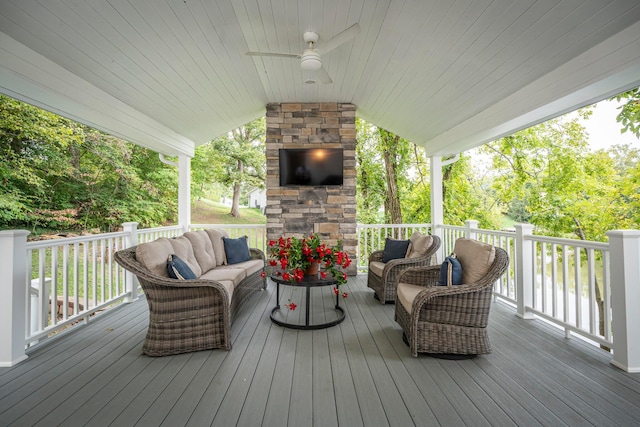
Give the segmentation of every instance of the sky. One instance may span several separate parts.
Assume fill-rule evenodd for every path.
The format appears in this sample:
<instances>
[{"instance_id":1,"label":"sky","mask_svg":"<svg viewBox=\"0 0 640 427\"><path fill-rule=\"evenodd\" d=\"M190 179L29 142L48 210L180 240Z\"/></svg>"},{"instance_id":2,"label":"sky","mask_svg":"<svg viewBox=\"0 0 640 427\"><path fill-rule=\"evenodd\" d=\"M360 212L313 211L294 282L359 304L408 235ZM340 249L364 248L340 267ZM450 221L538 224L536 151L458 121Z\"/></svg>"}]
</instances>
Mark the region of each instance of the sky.
<instances>
[{"instance_id":1,"label":"sky","mask_svg":"<svg viewBox=\"0 0 640 427\"><path fill-rule=\"evenodd\" d=\"M616 101L612 101L604 100L597 104L591 117L582 123L589 135L589 143L592 149L608 148L610 145L629 143L634 147L640 149L640 140L633 134L629 132L620 134L621 124L616 121L616 117L620 111L616 108L621 104Z\"/></svg>"}]
</instances>

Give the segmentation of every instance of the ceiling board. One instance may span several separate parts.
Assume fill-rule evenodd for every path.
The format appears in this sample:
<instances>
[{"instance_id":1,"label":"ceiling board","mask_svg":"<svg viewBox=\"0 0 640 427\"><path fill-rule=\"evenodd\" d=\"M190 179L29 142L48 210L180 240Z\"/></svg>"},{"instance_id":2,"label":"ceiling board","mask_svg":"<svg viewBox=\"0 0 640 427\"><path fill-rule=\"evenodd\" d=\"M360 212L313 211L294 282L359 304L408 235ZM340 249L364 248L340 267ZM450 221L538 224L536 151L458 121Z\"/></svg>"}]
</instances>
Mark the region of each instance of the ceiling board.
<instances>
[{"instance_id":1,"label":"ceiling board","mask_svg":"<svg viewBox=\"0 0 640 427\"><path fill-rule=\"evenodd\" d=\"M264 113L268 102L354 102L360 116L425 146L428 154L469 146L506 127L552 115L568 98L576 106L639 80L630 73L640 62L640 52L633 50L640 31L623 32L640 22L640 4L635 0L325 0L5 0L0 3L0 29L24 51L11 61L0 61L0 91L41 105L60 104L50 108L94 124L107 104L101 129L120 135L130 134L133 141L153 146L152 123L158 123L157 150L175 151L178 145L201 144ZM319 32L321 44L357 21L362 30L354 39L321 56L323 64L334 82L328 85L303 83L303 74L297 59L246 56L247 50L301 53L305 47L301 34L309 30ZM144 135L133 132L131 123L118 124L114 117L133 115L144 121ZM41 76L50 61L60 67L53 79ZM65 92L74 85L82 86L87 94ZM549 83L549 75L564 83L564 88ZM587 53L583 68L575 66L579 61Z\"/></svg>"}]
</instances>

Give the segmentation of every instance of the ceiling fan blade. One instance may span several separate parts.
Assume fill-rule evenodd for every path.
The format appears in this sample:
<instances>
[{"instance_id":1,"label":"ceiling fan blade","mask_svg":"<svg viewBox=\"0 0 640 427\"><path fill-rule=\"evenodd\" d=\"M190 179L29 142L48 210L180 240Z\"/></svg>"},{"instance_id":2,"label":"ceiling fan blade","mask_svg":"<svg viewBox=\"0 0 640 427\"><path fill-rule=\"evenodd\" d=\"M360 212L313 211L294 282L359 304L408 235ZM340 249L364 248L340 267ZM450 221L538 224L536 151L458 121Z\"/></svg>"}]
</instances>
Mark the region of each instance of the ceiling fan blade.
<instances>
[{"instance_id":1,"label":"ceiling fan blade","mask_svg":"<svg viewBox=\"0 0 640 427\"><path fill-rule=\"evenodd\" d=\"M325 84L329 84L333 83L332 79L331 78L327 72L324 67L322 67L316 71L316 75L318 80L322 83Z\"/></svg>"},{"instance_id":2,"label":"ceiling fan blade","mask_svg":"<svg viewBox=\"0 0 640 427\"><path fill-rule=\"evenodd\" d=\"M325 42L318 46L318 48L322 54L327 53L353 38L360 32L360 27L358 23L356 23L339 33L329 40Z\"/></svg>"},{"instance_id":3,"label":"ceiling fan blade","mask_svg":"<svg viewBox=\"0 0 640 427\"><path fill-rule=\"evenodd\" d=\"M261 56L282 57L295 58L299 58L302 56L299 54L283 53L267 52L246 52L246 55L251 56Z\"/></svg>"}]
</instances>

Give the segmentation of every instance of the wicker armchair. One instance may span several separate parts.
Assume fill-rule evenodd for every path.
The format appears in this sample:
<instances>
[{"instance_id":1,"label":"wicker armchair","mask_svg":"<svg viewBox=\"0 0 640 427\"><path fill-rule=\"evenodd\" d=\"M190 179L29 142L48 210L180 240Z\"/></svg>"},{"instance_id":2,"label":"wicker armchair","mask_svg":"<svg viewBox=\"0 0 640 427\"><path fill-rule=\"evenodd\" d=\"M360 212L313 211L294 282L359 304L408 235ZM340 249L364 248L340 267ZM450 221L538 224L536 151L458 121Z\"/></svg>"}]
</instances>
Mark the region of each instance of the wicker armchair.
<instances>
[{"instance_id":1,"label":"wicker armchair","mask_svg":"<svg viewBox=\"0 0 640 427\"><path fill-rule=\"evenodd\" d=\"M202 279L188 280L177 280L163 277L153 273L136 260L136 246L115 253L114 258L119 265L136 275L145 294L149 309L149 326L143 346L143 353L150 356L162 356L218 348L231 350L230 326L236 314L250 295L265 288L265 281L258 272L248 276L235 288L230 303L228 292L220 282ZM250 252L252 259L265 259L263 252L251 247Z\"/></svg>"},{"instance_id":2,"label":"wicker armchair","mask_svg":"<svg viewBox=\"0 0 640 427\"><path fill-rule=\"evenodd\" d=\"M371 268L372 263L382 263L383 255L384 250L380 250L372 252L369 258L369 265L367 282L367 286L375 291L374 296L383 304L390 302L394 302L396 298L396 289L399 276L407 269L412 267L425 266L430 265L433 256L440 246L442 240L437 236L433 235L431 244L426 252L423 256L415 258L408 258L394 259L384 264L381 274L377 274L375 269Z\"/></svg>"},{"instance_id":3,"label":"wicker armchair","mask_svg":"<svg viewBox=\"0 0 640 427\"><path fill-rule=\"evenodd\" d=\"M416 358L418 353L429 353L435 356L457 358L464 354L468 357L492 352L486 327L487 327L494 282L500 278L509 266L509 256L503 249L495 247L495 257L483 277L471 283L465 282L461 285L449 286L436 286L440 273L440 266L421 267L405 270L399 279L398 292L398 301L395 306L395 319L402 327L405 341L409 345L411 353ZM466 265L460 260L464 276Z\"/></svg>"}]
</instances>

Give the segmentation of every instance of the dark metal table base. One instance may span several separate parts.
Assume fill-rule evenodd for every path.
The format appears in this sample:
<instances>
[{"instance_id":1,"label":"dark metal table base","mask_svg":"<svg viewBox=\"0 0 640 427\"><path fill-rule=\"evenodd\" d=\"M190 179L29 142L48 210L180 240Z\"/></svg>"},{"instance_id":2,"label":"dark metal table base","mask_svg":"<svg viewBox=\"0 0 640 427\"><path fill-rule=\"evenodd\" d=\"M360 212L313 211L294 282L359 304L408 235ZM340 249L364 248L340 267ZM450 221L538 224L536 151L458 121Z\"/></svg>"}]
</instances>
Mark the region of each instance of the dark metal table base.
<instances>
[{"instance_id":1,"label":"dark metal table base","mask_svg":"<svg viewBox=\"0 0 640 427\"><path fill-rule=\"evenodd\" d=\"M330 286L336 283L328 281L322 284L316 284L312 285L308 284L297 284L291 286L299 286L301 285L305 287L305 298L306 302L305 307L305 324L299 324L289 323L275 318L274 315L280 311L280 283L278 280L274 280L277 286L277 297L276 306L271 310L270 318L272 322L280 326L292 329L305 330L313 330L322 329L334 326L345 320L345 314L343 308L339 306L339 295L336 295L336 303L334 307L337 312L338 318L329 322L317 324L310 324L310 287L317 286Z\"/></svg>"}]
</instances>

